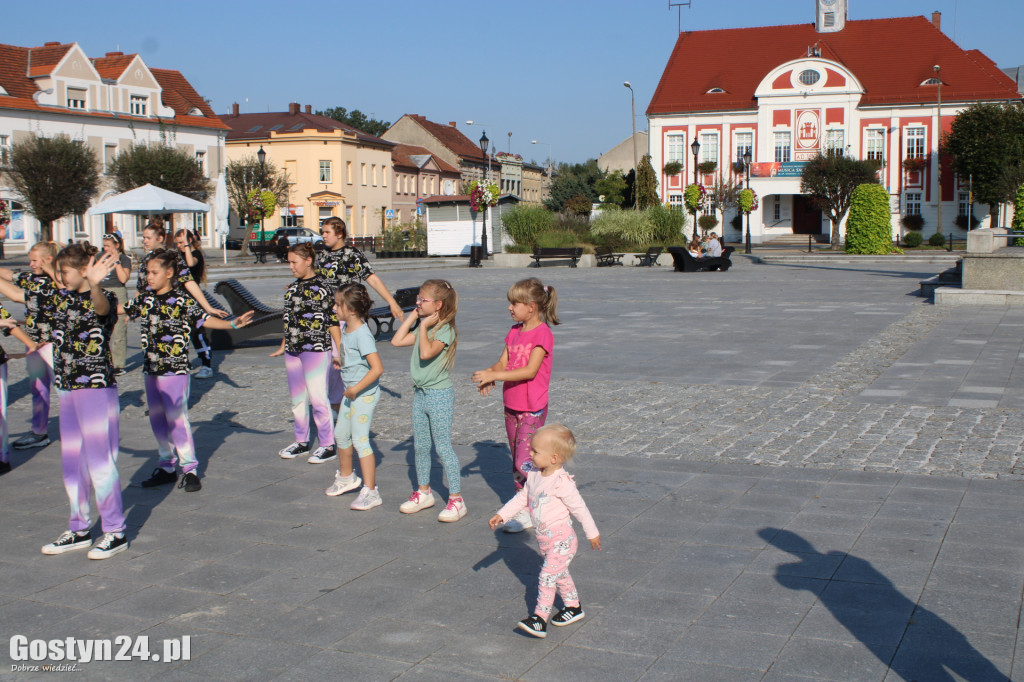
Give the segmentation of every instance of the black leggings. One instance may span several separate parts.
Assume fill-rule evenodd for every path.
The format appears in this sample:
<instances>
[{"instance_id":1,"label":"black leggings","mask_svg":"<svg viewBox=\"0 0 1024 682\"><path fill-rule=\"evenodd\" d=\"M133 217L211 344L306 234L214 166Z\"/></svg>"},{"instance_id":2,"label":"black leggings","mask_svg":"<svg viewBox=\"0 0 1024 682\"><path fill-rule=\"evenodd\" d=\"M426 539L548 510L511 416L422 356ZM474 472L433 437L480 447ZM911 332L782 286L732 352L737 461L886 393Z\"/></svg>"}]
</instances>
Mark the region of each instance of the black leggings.
<instances>
[{"instance_id":1,"label":"black leggings","mask_svg":"<svg viewBox=\"0 0 1024 682\"><path fill-rule=\"evenodd\" d=\"M192 328L190 335L193 346L194 347L201 362L205 366L210 367L212 362L212 349L206 336L196 328Z\"/></svg>"}]
</instances>

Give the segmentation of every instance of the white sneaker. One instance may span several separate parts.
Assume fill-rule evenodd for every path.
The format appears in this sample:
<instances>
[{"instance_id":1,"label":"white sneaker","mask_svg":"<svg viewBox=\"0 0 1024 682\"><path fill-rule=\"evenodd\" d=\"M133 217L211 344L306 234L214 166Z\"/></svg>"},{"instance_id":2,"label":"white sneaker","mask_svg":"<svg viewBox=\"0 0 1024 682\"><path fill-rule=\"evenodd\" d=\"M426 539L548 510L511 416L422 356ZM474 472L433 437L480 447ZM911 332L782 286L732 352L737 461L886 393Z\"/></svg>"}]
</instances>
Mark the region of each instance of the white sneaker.
<instances>
[{"instance_id":1,"label":"white sneaker","mask_svg":"<svg viewBox=\"0 0 1024 682\"><path fill-rule=\"evenodd\" d=\"M362 482L361 478L353 473L346 477L341 476L340 471L335 471L335 478L333 483L326 491L326 495L331 496L338 496L346 492L357 489L361 486Z\"/></svg>"},{"instance_id":2,"label":"white sneaker","mask_svg":"<svg viewBox=\"0 0 1024 682\"><path fill-rule=\"evenodd\" d=\"M455 522L466 516L467 510L464 500L460 497L451 497L448 502L444 510L439 513L438 518L439 522Z\"/></svg>"},{"instance_id":3,"label":"white sneaker","mask_svg":"<svg viewBox=\"0 0 1024 682\"><path fill-rule=\"evenodd\" d=\"M371 489L364 485L355 501L350 505L350 509L363 511L382 505L382 498L377 488Z\"/></svg>"},{"instance_id":4,"label":"white sneaker","mask_svg":"<svg viewBox=\"0 0 1024 682\"><path fill-rule=\"evenodd\" d=\"M504 524L503 531L507 533L519 533L533 527L533 523L528 511L524 509L517 513L514 517Z\"/></svg>"},{"instance_id":5,"label":"white sneaker","mask_svg":"<svg viewBox=\"0 0 1024 682\"><path fill-rule=\"evenodd\" d=\"M436 501L431 491L421 491L417 489L413 491L408 500L400 505L399 511L406 514L411 514L433 506Z\"/></svg>"},{"instance_id":6,"label":"white sneaker","mask_svg":"<svg viewBox=\"0 0 1024 682\"><path fill-rule=\"evenodd\" d=\"M201 379L208 379L213 377L214 373L211 367L204 365L198 369L195 375L196 378Z\"/></svg>"}]
</instances>

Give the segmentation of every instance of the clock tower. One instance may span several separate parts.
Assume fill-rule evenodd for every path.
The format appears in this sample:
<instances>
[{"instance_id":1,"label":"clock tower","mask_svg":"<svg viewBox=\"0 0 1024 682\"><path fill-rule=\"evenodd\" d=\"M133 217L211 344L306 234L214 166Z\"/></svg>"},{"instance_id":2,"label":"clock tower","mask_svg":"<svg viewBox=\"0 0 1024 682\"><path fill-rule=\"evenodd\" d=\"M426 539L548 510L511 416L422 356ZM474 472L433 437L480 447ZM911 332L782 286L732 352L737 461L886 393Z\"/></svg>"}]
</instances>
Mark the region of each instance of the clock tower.
<instances>
[{"instance_id":1,"label":"clock tower","mask_svg":"<svg viewBox=\"0 0 1024 682\"><path fill-rule=\"evenodd\" d=\"M818 33L826 33L839 32L844 28L847 15L847 0L815 0L816 4L816 17L815 28Z\"/></svg>"}]
</instances>

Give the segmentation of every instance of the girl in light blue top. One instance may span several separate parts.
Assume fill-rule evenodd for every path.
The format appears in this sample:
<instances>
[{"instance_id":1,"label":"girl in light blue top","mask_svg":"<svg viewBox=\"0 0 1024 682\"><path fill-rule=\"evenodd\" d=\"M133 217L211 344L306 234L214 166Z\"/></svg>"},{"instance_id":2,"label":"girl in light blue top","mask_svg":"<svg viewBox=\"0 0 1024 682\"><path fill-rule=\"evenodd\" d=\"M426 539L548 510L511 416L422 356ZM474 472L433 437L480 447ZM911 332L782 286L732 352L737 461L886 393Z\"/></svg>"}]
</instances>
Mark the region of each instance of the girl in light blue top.
<instances>
[{"instance_id":1,"label":"girl in light blue top","mask_svg":"<svg viewBox=\"0 0 1024 682\"><path fill-rule=\"evenodd\" d=\"M461 468L451 443L451 434L455 395L449 373L454 362L457 340L456 318L458 295L447 280L427 280L421 287L417 299L416 315L408 316L393 337L392 345L398 347L413 347L410 368L414 388L413 407L413 435L418 488L400 507L401 512L411 514L433 506L435 499L429 485L431 466L430 460L431 444L437 452L448 482L449 501L437 518L443 522L455 522L464 517L467 512L460 485ZM417 319L421 322L417 332L410 331Z\"/></svg>"}]
</instances>

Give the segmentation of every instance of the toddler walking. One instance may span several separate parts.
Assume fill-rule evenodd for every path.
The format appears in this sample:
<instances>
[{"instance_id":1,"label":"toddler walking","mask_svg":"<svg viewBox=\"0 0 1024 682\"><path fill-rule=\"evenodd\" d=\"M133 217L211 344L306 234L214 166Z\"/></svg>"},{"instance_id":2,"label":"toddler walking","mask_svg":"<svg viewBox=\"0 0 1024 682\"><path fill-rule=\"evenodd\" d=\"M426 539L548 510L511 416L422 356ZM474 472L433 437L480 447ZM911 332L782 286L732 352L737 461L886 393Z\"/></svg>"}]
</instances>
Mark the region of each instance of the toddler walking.
<instances>
[{"instance_id":1,"label":"toddler walking","mask_svg":"<svg viewBox=\"0 0 1024 682\"><path fill-rule=\"evenodd\" d=\"M390 341L394 347L413 347L410 363L410 371L414 388L412 414L416 472L418 487L399 508L402 513L410 514L434 506L435 500L430 485L430 455L432 444L440 458L449 489L449 501L437 518L443 522L456 522L468 513L461 492L461 470L451 442L455 393L449 373L454 363L457 341L456 317L458 297L448 280L432 279L422 285L416 300L416 314L407 316ZM410 331L417 319L421 322L416 332Z\"/></svg>"},{"instance_id":2,"label":"toddler walking","mask_svg":"<svg viewBox=\"0 0 1024 682\"><path fill-rule=\"evenodd\" d=\"M503 381L503 398L506 430L513 461L514 484L517 491L522 489L530 469L530 443L534 433L545 423L548 409L548 391L550 382L554 339L549 324L558 325L557 296L554 286L545 286L536 277L516 282L507 292L509 314L515 323L505 338L505 347L497 363L487 369L474 372L472 379L482 395L488 395L495 381ZM532 526L530 516L524 511L504 525L505 532L521 532Z\"/></svg>"},{"instance_id":3,"label":"toddler walking","mask_svg":"<svg viewBox=\"0 0 1024 682\"><path fill-rule=\"evenodd\" d=\"M578 540L571 523L570 514L579 521L593 550L601 550L600 534L571 476L562 468L575 454L576 442L571 430L559 423L539 427L531 440L530 453L533 466L527 477L526 485L489 520L492 531L526 510L531 516L544 562L540 572L537 604L533 614L518 623L517 627L535 637L545 638L548 620L557 626L564 626L582 619L585 615L568 568L578 549ZM565 607L551 617L556 589Z\"/></svg>"}]
</instances>

